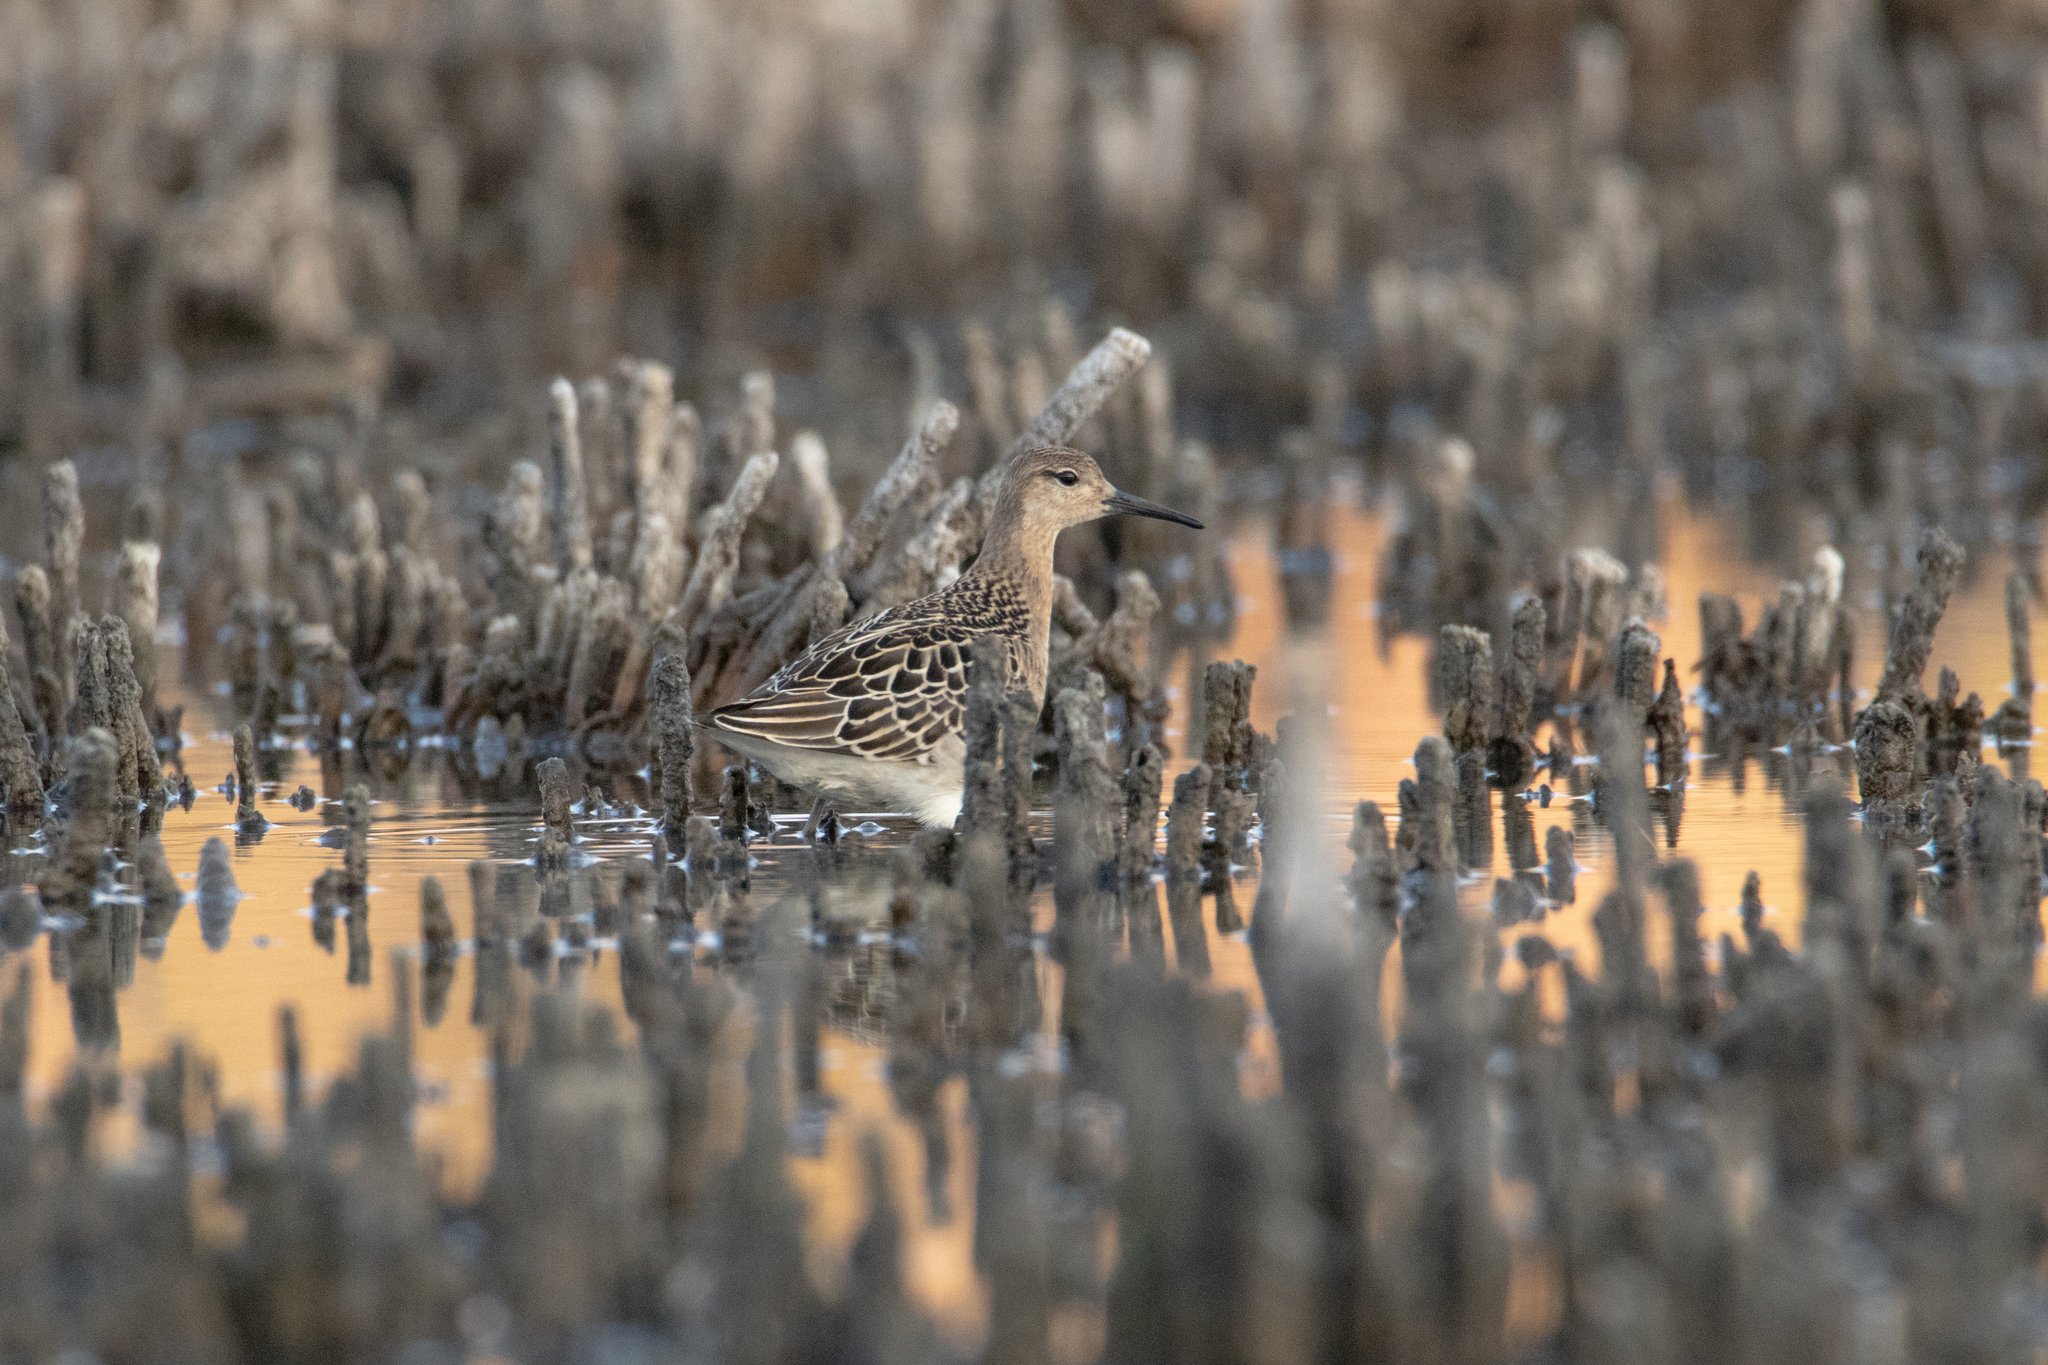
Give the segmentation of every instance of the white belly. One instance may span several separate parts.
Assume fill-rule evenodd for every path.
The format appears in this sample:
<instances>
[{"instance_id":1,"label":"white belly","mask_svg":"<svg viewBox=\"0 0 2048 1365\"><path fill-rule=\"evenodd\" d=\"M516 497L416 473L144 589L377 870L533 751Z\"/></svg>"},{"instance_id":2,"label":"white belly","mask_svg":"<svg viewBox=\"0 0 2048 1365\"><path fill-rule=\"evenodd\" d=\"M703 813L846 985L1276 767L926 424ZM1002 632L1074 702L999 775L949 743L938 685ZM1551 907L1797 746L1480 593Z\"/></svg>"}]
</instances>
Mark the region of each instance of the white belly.
<instances>
[{"instance_id":1,"label":"white belly","mask_svg":"<svg viewBox=\"0 0 2048 1365\"><path fill-rule=\"evenodd\" d=\"M964 737L950 735L932 750L926 762L883 761L780 744L766 739L715 729L710 732L723 747L758 761L785 782L822 794L843 809L913 813L928 826L951 827L961 808L964 783Z\"/></svg>"}]
</instances>

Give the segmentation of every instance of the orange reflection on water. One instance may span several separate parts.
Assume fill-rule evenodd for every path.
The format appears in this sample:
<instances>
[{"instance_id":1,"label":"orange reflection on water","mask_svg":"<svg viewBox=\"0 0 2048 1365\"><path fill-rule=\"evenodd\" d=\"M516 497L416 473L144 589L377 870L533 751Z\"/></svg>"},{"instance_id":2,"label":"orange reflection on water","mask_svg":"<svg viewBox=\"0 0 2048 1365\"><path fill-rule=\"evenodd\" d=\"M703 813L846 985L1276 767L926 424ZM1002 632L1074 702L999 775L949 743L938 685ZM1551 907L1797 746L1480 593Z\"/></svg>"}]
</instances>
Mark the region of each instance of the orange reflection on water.
<instances>
[{"instance_id":1,"label":"orange reflection on water","mask_svg":"<svg viewBox=\"0 0 2048 1365\"><path fill-rule=\"evenodd\" d=\"M233 870L244 895L224 949L208 951L189 905L156 958L137 961L132 984L118 992L121 1067L138 1071L181 1039L214 1065L221 1101L250 1108L274 1132L284 1114L277 1015L288 1004L296 1008L310 1098L316 1103L333 1077L352 1067L361 1037L390 1023L392 954L418 948L420 882L438 876L461 935L471 938L475 921L467 865L487 860L491 895L507 894L530 915L536 893L526 847L537 801L527 792L507 804L464 793L437 751L421 752L403 776L379 784L371 847L371 985L349 985L344 932L331 955L314 942L308 912L312 879L340 862L340 849L320 844L332 807L299 814L281 799L302 782L340 794L305 753L284 754L262 809L276 824L259 844L235 848ZM1381 654L1375 616L1377 566L1390 529L1383 512L1340 505L1330 517L1335 579L1328 637L1290 640L1281 617L1272 541L1258 528L1239 535L1230 551L1243 599L1233 654L1259 666L1253 720L1264 731L1297 705L1327 707L1328 864L1341 871L1351 803L1372 798L1391 814L1417 740L1436 729L1424 679L1429 642L1405 637ZM825 1041L823 1088L834 1104L818 1156L791 1156L791 1176L807 1202L813 1273L833 1288L868 1207L860 1151L864 1133L880 1135L903 1222L908 1287L956 1349L972 1351L987 1318L987 1290L972 1267L974 1152L963 1081L946 1082L940 1104L952 1158L945 1182L952 1217L936 1221L927 1205L923 1134L894 1107L882 1043L835 1026ZM1758 871L1774 930L1798 944L1804 847L1799 815L1786 805L1780 757L1754 754L1738 768L1695 762L1674 851L1699 865L1708 938L1739 931L1735 907L1746 872ZM422 1090L415 1126L421 1144L440 1155L444 1188L456 1198L477 1190L490 1162L490 1037L470 1016L476 979L465 956L438 1024L415 1019L414 1044ZM1668 504L1661 539L1671 612L1658 624L1665 651L1688 670L1699 653L1697 594L1703 589L1735 593L1752 623L1777 580L1735 560L1714 525ZM1949 665L1995 709L2009 671L2000 563L1992 563L1959 592L1936 638L1931 669ZM1578 899L1532 927L1597 971L1591 912L1613 885L1611 841L1581 802L1529 809L1539 851L1548 828L1567 825L1577 837ZM1279 1060L1246 940L1217 934L1204 906L1214 989L1242 991L1255 1020L1241 1074L1252 1098L1278 1089ZM28 1071L32 1097L47 1098L76 1057L66 986L52 978L50 938L32 949L37 980ZM234 839L231 804L207 790L191 812L170 811L162 837L172 866L189 886L207 838ZM751 1025L739 1011L716 1080L719 1151L736 1150L746 1101L739 1063ZM228 742L197 719L186 763L203 789L232 767ZM576 975L582 993L621 1011L617 953L600 947ZM1856 677L1867 688L1880 672L1885 631L1877 612L1859 602ZM592 827L589 850L608 863L645 853L639 832ZM1496 822L1492 866L1465 891L1469 911L1484 914L1493 877L1509 874L1506 836ZM117 1155L134 1141L134 1115L125 1111L101 1128L101 1147ZM1044 970L1048 1039L1057 1037L1057 968ZM1085 1314L1061 1328L1078 1353L1100 1326ZM1391 1027L1400 1005L1397 949L1383 993ZM1669 964L1668 931L1652 916L1651 950L1661 969ZM1187 700L1175 694L1168 736L1184 734ZM521 1006L538 985L523 967L511 974ZM1515 1291L1533 1304L1550 1292L1532 1280ZM1553 972L1544 986L1556 1015L1562 1006ZM1237 898L1248 911L1254 886L1244 883ZM1520 984L1511 955L1503 985Z\"/></svg>"}]
</instances>

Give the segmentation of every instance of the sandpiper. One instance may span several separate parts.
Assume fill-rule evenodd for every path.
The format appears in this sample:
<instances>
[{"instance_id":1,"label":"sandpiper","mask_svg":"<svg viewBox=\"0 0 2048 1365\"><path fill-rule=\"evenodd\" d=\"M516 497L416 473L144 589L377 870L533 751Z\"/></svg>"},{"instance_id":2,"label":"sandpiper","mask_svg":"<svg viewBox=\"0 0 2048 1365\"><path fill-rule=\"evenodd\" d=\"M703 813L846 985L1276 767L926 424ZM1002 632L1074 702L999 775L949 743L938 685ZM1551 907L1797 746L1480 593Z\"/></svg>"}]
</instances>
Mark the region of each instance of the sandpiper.
<instances>
[{"instance_id":1,"label":"sandpiper","mask_svg":"<svg viewBox=\"0 0 2048 1365\"><path fill-rule=\"evenodd\" d=\"M1192 517L1116 490L1088 455L1066 448L1040 448L1017 455L1005 477L979 557L953 584L935 593L861 619L812 646L745 698L712 711L707 724L724 746L762 763L783 780L817 793L821 800L856 809L912 812L929 826L950 826L958 816L963 798L965 745L963 729L969 650L976 641L993 636L1005 642L1010 678L1021 680L1041 706L1047 682L1055 539L1065 528L1110 515L1137 514L1203 529Z\"/></svg>"}]
</instances>

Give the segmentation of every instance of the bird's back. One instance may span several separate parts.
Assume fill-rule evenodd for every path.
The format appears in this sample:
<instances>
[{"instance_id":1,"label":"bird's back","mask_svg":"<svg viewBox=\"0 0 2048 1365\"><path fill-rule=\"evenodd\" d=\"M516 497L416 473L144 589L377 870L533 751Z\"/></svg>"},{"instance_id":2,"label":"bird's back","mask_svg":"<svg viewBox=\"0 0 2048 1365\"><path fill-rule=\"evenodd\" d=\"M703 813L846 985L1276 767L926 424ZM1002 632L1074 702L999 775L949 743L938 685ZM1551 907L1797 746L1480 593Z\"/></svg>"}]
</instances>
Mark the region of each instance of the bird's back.
<instances>
[{"instance_id":1,"label":"bird's back","mask_svg":"<svg viewBox=\"0 0 2048 1365\"><path fill-rule=\"evenodd\" d=\"M968 666L973 646L987 636L1002 638L1009 654L1009 676L1029 680L1043 677L1042 647L1035 649L1028 600L1013 584L968 575L946 589L855 622L807 649L746 698L714 710L709 718L713 728L775 744L890 762L926 762L935 748L963 729Z\"/></svg>"}]
</instances>

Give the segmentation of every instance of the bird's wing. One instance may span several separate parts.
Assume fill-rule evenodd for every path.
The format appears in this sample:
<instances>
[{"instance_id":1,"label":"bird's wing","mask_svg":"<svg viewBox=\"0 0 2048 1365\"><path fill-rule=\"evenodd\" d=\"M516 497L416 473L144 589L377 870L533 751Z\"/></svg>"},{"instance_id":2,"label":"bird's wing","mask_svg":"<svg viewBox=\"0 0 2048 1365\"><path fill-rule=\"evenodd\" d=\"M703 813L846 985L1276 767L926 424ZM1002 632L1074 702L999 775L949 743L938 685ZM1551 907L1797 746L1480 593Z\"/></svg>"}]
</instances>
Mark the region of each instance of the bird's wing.
<instances>
[{"instance_id":1,"label":"bird's wing","mask_svg":"<svg viewBox=\"0 0 2048 1365\"><path fill-rule=\"evenodd\" d=\"M962 728L970 646L980 634L968 626L929 617L904 619L883 611L818 642L747 697L711 712L712 727L789 746L889 761L916 761Z\"/></svg>"}]
</instances>

